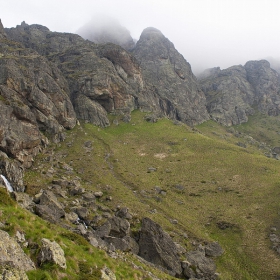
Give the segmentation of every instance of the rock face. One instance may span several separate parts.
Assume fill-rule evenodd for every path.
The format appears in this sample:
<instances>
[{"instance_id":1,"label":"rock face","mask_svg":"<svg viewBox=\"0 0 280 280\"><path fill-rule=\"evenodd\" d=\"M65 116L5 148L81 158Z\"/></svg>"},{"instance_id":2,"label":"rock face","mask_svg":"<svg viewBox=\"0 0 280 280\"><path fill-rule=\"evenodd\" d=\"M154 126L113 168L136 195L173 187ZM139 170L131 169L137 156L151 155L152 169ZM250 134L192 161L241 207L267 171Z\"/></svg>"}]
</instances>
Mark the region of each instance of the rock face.
<instances>
[{"instance_id":1,"label":"rock face","mask_svg":"<svg viewBox=\"0 0 280 280\"><path fill-rule=\"evenodd\" d=\"M216 267L214 261L211 259L206 257L205 254L204 250L197 250L195 251L191 251L186 254L187 262L183 262L182 266L183 266L184 269L183 274L190 279L203 279L212 280L217 279L216 274L215 276Z\"/></svg>"},{"instance_id":2,"label":"rock face","mask_svg":"<svg viewBox=\"0 0 280 280\"><path fill-rule=\"evenodd\" d=\"M65 75L69 83L71 91L71 96L78 118L88 121L97 125L104 126L110 125L106 113L128 114L133 110L137 108L137 98L141 99L141 92L143 88L143 82L140 69L135 59L121 47L110 44L102 46L97 46L93 44L78 50L69 49L62 54L58 54L53 58L62 71Z\"/></svg>"},{"instance_id":3,"label":"rock face","mask_svg":"<svg viewBox=\"0 0 280 280\"><path fill-rule=\"evenodd\" d=\"M30 166L33 156L37 154L42 141L46 142L45 138L40 131L45 131L49 133L58 140L64 128L73 128L75 124L76 120L75 114L69 98L69 90L66 82L59 70L45 59L34 52L23 48L19 44L17 47L21 49L14 52L9 50L16 46L11 42L1 44L0 73L1 71L0 92L1 96L0 101L0 110L1 118L0 131L1 151L23 163L26 167Z\"/></svg>"},{"instance_id":4,"label":"rock face","mask_svg":"<svg viewBox=\"0 0 280 280\"><path fill-rule=\"evenodd\" d=\"M34 158L48 142L48 139L44 136L43 132L47 133L51 139L57 142L63 139L63 132L65 128L68 129L73 128L76 122L76 116L70 98L69 90L67 82L57 67L33 50L24 48L21 44L8 40L3 35L0 39L1 46L0 51L0 140L1 160L0 165L1 173L5 175L17 191L23 191L23 185L22 178L23 172L22 168L30 167ZM15 160L13 161L6 161L6 155Z\"/></svg>"},{"instance_id":5,"label":"rock face","mask_svg":"<svg viewBox=\"0 0 280 280\"><path fill-rule=\"evenodd\" d=\"M176 245L168 234L162 230L160 226L148 218L144 218L142 221L142 225L140 233L139 244L139 255L146 260L167 269L173 274L179 276L182 272L181 262L180 262L178 250Z\"/></svg>"},{"instance_id":6,"label":"rock face","mask_svg":"<svg viewBox=\"0 0 280 280\"><path fill-rule=\"evenodd\" d=\"M212 119L224 125L230 126L246 122L248 121L248 116L253 114L256 109L265 114L276 116L279 115L280 97L280 76L275 70L271 69L269 63L264 60L259 61L250 61L245 64L245 66L233 66L225 70L221 70L218 68L209 69L200 75L200 81L201 87L206 96L207 102L207 109Z\"/></svg>"},{"instance_id":7,"label":"rock face","mask_svg":"<svg viewBox=\"0 0 280 280\"><path fill-rule=\"evenodd\" d=\"M208 70L202 75L203 79L200 81L207 100L207 109L212 119L224 125L230 126L246 122L248 121L248 115L252 114L254 111L251 106L254 104L254 93L252 85L248 82L246 70L241 66L234 66L224 70L217 68Z\"/></svg>"},{"instance_id":8,"label":"rock face","mask_svg":"<svg viewBox=\"0 0 280 280\"><path fill-rule=\"evenodd\" d=\"M44 190L39 199L39 204L35 206L35 213L39 215L41 217L45 219L55 223L58 222L60 218L65 216L65 212L64 212L62 204L58 201L55 195L50 191Z\"/></svg>"},{"instance_id":9,"label":"rock face","mask_svg":"<svg viewBox=\"0 0 280 280\"><path fill-rule=\"evenodd\" d=\"M250 61L245 64L244 68L246 69L248 81L251 83L254 89L255 97L255 101L258 106L258 109L262 112L269 115L275 116L279 115L280 109L280 76L275 70L271 69L268 61L264 60L258 61Z\"/></svg>"},{"instance_id":10,"label":"rock face","mask_svg":"<svg viewBox=\"0 0 280 280\"><path fill-rule=\"evenodd\" d=\"M16 269L8 266L5 266L0 268L0 280L28 280L28 278L25 272L21 270Z\"/></svg>"},{"instance_id":11,"label":"rock face","mask_svg":"<svg viewBox=\"0 0 280 280\"><path fill-rule=\"evenodd\" d=\"M183 57L174 47L174 46L160 31L154 28L148 28L143 31L139 40L137 43L133 53L140 64L144 78L148 85L150 92L150 96L154 96L152 105L163 114L173 119L177 119L190 125L194 125L203 122L209 118L206 109L206 100L204 94L199 88L196 79L191 70L190 66Z\"/></svg>"},{"instance_id":12,"label":"rock face","mask_svg":"<svg viewBox=\"0 0 280 280\"><path fill-rule=\"evenodd\" d=\"M23 179L23 170L22 165L19 161L15 160L15 161L8 160L8 156L4 153L0 151L0 171L9 181L11 185L15 191L23 192L25 188L24 186Z\"/></svg>"},{"instance_id":13,"label":"rock face","mask_svg":"<svg viewBox=\"0 0 280 280\"><path fill-rule=\"evenodd\" d=\"M49 54L48 58L54 62L60 68L67 80L70 88L72 101L78 118L100 126L105 126L109 125L107 113L114 113L129 114L131 110L138 108L138 104L148 104L149 102L142 102L142 93L144 84L140 68L135 58L121 47L113 44L98 45L84 40L79 36L74 34L51 32L45 27L38 25L29 25L22 23L21 25L11 29L5 29L11 39L24 43L25 46L36 50L42 55Z\"/></svg>"},{"instance_id":14,"label":"rock face","mask_svg":"<svg viewBox=\"0 0 280 280\"><path fill-rule=\"evenodd\" d=\"M56 264L62 268L66 269L66 260L64 255L64 251L62 249L59 245L59 244L54 241L52 242L49 240L45 238L43 238L42 241L42 245L41 250L38 257L38 260L40 264L47 262L51 262Z\"/></svg>"},{"instance_id":15,"label":"rock face","mask_svg":"<svg viewBox=\"0 0 280 280\"><path fill-rule=\"evenodd\" d=\"M54 32L50 32L47 28L37 25L29 25L22 23L19 27L5 30L9 37L37 50L41 54L52 54L47 57L56 64L64 74L68 81L71 93L71 97L78 118L82 119L101 126L109 125L107 113L117 113L128 115L132 110L137 109L148 111L154 111L158 114L182 121L191 125L205 121L209 118L205 105L205 95L199 90L196 79L191 70L190 66L175 49L172 43L157 30L153 28L145 29L132 54L130 54L121 47L116 45L110 44L97 45L87 41L83 41L80 36ZM40 39L44 44L39 45Z\"/></svg>"},{"instance_id":16,"label":"rock face","mask_svg":"<svg viewBox=\"0 0 280 280\"><path fill-rule=\"evenodd\" d=\"M21 271L27 271L35 269L35 265L31 260L23 251L17 242L12 238L11 238L7 232L0 230L0 267L3 266L8 265L6 266L11 267Z\"/></svg>"},{"instance_id":17,"label":"rock face","mask_svg":"<svg viewBox=\"0 0 280 280\"><path fill-rule=\"evenodd\" d=\"M22 21L21 25L17 25L16 28L5 28L4 30L9 38L14 41L20 42L22 44L27 48L33 49L43 56L50 55L53 53L61 52L65 49L75 46L79 45L84 44L84 40L79 35L68 33L64 33L54 32L50 31L47 27L41 25L35 24L29 25Z\"/></svg>"}]
</instances>

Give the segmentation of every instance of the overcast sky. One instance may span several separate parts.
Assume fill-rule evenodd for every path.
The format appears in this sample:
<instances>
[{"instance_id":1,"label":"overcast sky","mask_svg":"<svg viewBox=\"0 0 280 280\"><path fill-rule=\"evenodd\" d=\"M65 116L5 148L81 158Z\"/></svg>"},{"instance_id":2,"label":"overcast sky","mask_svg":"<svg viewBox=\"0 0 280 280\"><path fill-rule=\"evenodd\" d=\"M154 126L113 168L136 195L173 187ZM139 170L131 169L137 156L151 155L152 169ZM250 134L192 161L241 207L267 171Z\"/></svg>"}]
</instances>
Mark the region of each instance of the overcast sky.
<instances>
[{"instance_id":1,"label":"overcast sky","mask_svg":"<svg viewBox=\"0 0 280 280\"><path fill-rule=\"evenodd\" d=\"M269 57L280 58L280 0L144 0L62 0L0 0L0 17L4 27L14 27L24 21L29 24L39 24L47 26L51 31L68 32L74 33L97 14L102 14L116 18L124 26L131 32L132 37L138 40L143 29L150 26L157 28L173 43L178 51L183 54L186 60L191 64L193 71L197 73L202 69L219 66L223 69L238 64L243 64L249 60L256 60Z\"/></svg>"}]
</instances>

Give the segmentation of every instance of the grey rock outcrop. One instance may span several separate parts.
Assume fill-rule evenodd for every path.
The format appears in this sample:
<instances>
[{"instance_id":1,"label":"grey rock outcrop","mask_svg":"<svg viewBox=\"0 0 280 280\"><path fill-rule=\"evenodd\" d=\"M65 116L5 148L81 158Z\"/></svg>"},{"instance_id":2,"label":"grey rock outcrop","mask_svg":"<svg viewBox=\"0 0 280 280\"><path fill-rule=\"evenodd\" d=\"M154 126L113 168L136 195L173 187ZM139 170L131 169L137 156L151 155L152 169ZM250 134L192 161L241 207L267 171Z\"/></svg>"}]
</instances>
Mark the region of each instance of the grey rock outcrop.
<instances>
[{"instance_id":1,"label":"grey rock outcrop","mask_svg":"<svg viewBox=\"0 0 280 280\"><path fill-rule=\"evenodd\" d=\"M65 216L64 208L62 204L58 201L55 195L50 191L45 190L40 197L39 202L40 203L36 205L34 210L36 214L45 219L55 223L59 221L59 219Z\"/></svg>"},{"instance_id":2,"label":"grey rock outcrop","mask_svg":"<svg viewBox=\"0 0 280 280\"><path fill-rule=\"evenodd\" d=\"M179 276L182 272L181 262L179 256L178 250L176 245L168 234L161 229L160 225L159 225L148 218L144 218L142 221L142 225L140 233L139 242L139 256L150 262L154 264L162 267L168 270L171 274Z\"/></svg>"},{"instance_id":3,"label":"grey rock outcrop","mask_svg":"<svg viewBox=\"0 0 280 280\"><path fill-rule=\"evenodd\" d=\"M40 264L42 264L46 262L50 262L56 264L62 268L66 269L66 260L64 254L64 252L57 242L53 241L52 243L49 239L44 238L41 240L42 244L41 249L39 253L38 260Z\"/></svg>"},{"instance_id":4,"label":"grey rock outcrop","mask_svg":"<svg viewBox=\"0 0 280 280\"><path fill-rule=\"evenodd\" d=\"M0 173L4 175L8 180L15 191L22 192L25 190L23 179L24 171L20 162L16 160L14 161L10 160L6 154L2 152L0 152Z\"/></svg>"},{"instance_id":5,"label":"grey rock outcrop","mask_svg":"<svg viewBox=\"0 0 280 280\"><path fill-rule=\"evenodd\" d=\"M4 30L9 38L14 41L20 42L22 44L27 48L33 49L43 56L50 55L54 53L61 52L67 48L84 44L84 39L78 35L70 33L66 33L54 32L50 31L47 27L41 25L35 24L28 24L23 21L20 26L19 24L14 28L5 28Z\"/></svg>"},{"instance_id":6,"label":"grey rock outcrop","mask_svg":"<svg viewBox=\"0 0 280 280\"><path fill-rule=\"evenodd\" d=\"M5 265L5 266L0 267L0 280L28 280L28 278L25 272L21 270Z\"/></svg>"},{"instance_id":7,"label":"grey rock outcrop","mask_svg":"<svg viewBox=\"0 0 280 280\"><path fill-rule=\"evenodd\" d=\"M67 82L57 67L31 49L26 49L20 44L5 38L0 39L1 43L0 54L0 149L4 158L1 162L1 170L14 187L16 191L23 191L23 169L31 166L34 158L49 142L43 132L47 133L51 139L57 142L63 139L64 129L69 129L74 127L76 123L76 116L70 98L69 90ZM5 155L14 160L8 161Z\"/></svg>"},{"instance_id":8,"label":"grey rock outcrop","mask_svg":"<svg viewBox=\"0 0 280 280\"><path fill-rule=\"evenodd\" d=\"M137 255L139 251L139 246L135 240L129 236L125 236L124 238L121 238L109 236L105 236L104 239L105 242L109 244L112 244L115 248L124 252L132 252L132 253Z\"/></svg>"},{"instance_id":9,"label":"grey rock outcrop","mask_svg":"<svg viewBox=\"0 0 280 280\"><path fill-rule=\"evenodd\" d=\"M270 68L269 62L263 60L258 61L249 61L243 66L235 66L222 70L218 67L204 71L199 77L199 81L202 89L206 96L207 102L207 109L212 119L224 125L229 126L243 123L248 121L248 116L252 115L257 110L265 114L275 116L279 115L280 109L280 76L276 71Z\"/></svg>"},{"instance_id":10,"label":"grey rock outcrop","mask_svg":"<svg viewBox=\"0 0 280 280\"><path fill-rule=\"evenodd\" d=\"M206 101L204 93L200 89L197 83L196 77L192 73L190 65L184 58L175 48L173 44L158 30L154 28L146 28L142 33L140 38L136 45L133 53L140 64L145 81L149 90L149 95L153 97L152 104L154 110L158 110L162 114L171 118L179 120L190 125L194 125L203 122L209 118L206 108Z\"/></svg>"},{"instance_id":11,"label":"grey rock outcrop","mask_svg":"<svg viewBox=\"0 0 280 280\"><path fill-rule=\"evenodd\" d=\"M213 260L205 256L205 252L202 250L195 250L197 251L192 251L187 253L186 255L187 261L183 262L182 264L183 270L184 268L183 273L186 277L191 278L199 279L212 280L216 279L217 277L215 273L216 271L216 266Z\"/></svg>"},{"instance_id":12,"label":"grey rock outcrop","mask_svg":"<svg viewBox=\"0 0 280 280\"><path fill-rule=\"evenodd\" d=\"M251 115L254 111L251 106L254 104L254 90L251 84L248 82L246 70L241 66L234 66L224 70L218 68L206 70L200 77L203 77L200 81L203 90L206 96L207 102L207 109L212 119L224 125L229 126L243 123L248 121L248 115Z\"/></svg>"},{"instance_id":13,"label":"grey rock outcrop","mask_svg":"<svg viewBox=\"0 0 280 280\"><path fill-rule=\"evenodd\" d=\"M125 114L129 113L135 109L140 108L144 98L142 93L143 89L143 81L141 71L138 64L133 56L117 45L109 44L99 46L92 44L79 49L69 49L62 54L58 54L53 57L54 62L59 66L61 70L65 75L69 83L71 91L71 96L78 119L79 118L100 126L109 126L109 121L106 113Z\"/></svg>"},{"instance_id":14,"label":"grey rock outcrop","mask_svg":"<svg viewBox=\"0 0 280 280\"><path fill-rule=\"evenodd\" d=\"M35 269L35 265L31 260L24 252L18 243L12 238L11 238L7 232L0 230L0 266L6 266L11 267L21 271L27 271Z\"/></svg>"},{"instance_id":15,"label":"grey rock outcrop","mask_svg":"<svg viewBox=\"0 0 280 280\"><path fill-rule=\"evenodd\" d=\"M255 101L258 106L258 109L263 113L273 116L279 115L280 109L280 75L274 70L270 66L269 62L265 60L258 61L249 61L243 66L246 70L247 74L247 78L249 82L250 82L254 89L255 95Z\"/></svg>"},{"instance_id":16,"label":"grey rock outcrop","mask_svg":"<svg viewBox=\"0 0 280 280\"><path fill-rule=\"evenodd\" d=\"M47 57L56 64L64 74L70 86L71 96L78 118L82 119L101 126L109 125L107 113L119 113L127 116L132 110L137 109L156 112L156 114L170 117L192 125L203 122L209 118L206 110L204 93L199 88L190 66L176 50L171 42L163 36L161 32L153 28L146 28L131 55L121 47L110 43L97 45L74 35L54 32L50 32L47 28L37 25L29 25L25 23L15 28L6 30L9 37L23 43L27 46L36 50L41 54L52 54ZM41 39L43 43L41 47L38 43Z\"/></svg>"},{"instance_id":17,"label":"grey rock outcrop","mask_svg":"<svg viewBox=\"0 0 280 280\"><path fill-rule=\"evenodd\" d=\"M80 36L74 34L51 32L47 27L36 25L28 25L24 23L14 28L6 29L9 38L22 43L27 47L35 49L42 55L48 54L48 58L56 64L64 74L68 81L71 93L71 98L78 118L102 126L110 125L106 113L128 113L138 107L138 104L149 104L149 102L142 102L141 99L143 87L143 83L141 71L137 62L134 57L119 46L111 44L97 45L91 42L83 40Z\"/></svg>"},{"instance_id":18,"label":"grey rock outcrop","mask_svg":"<svg viewBox=\"0 0 280 280\"><path fill-rule=\"evenodd\" d=\"M221 256L224 252L223 248L221 246L218 242L214 242L207 244L205 247L205 255L211 257L217 257Z\"/></svg>"}]
</instances>

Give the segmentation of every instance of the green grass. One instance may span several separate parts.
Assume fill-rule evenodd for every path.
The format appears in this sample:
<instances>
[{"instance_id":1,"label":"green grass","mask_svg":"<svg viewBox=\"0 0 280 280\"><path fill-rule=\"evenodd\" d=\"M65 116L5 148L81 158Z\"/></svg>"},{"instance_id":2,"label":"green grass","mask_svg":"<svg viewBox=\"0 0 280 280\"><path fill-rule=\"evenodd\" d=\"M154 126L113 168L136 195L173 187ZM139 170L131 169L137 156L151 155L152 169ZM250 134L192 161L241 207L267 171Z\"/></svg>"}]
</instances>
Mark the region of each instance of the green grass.
<instances>
[{"instance_id":1,"label":"green grass","mask_svg":"<svg viewBox=\"0 0 280 280\"><path fill-rule=\"evenodd\" d=\"M143 113L136 111L132 113L132 121L128 124L121 122L117 125L102 129L89 124L82 124L67 133L67 140L58 147L53 147L55 156L53 162L58 171L51 177L42 176L50 167L50 163L44 160L48 155L41 155L33 169L27 172L25 180L28 190L32 192L33 187L47 186L52 179L64 176L70 178L80 177L82 186L91 190L102 190L106 195L97 202L114 209L117 205L126 206L138 218L146 216L161 224L173 237L187 248L192 250L194 241L202 243L208 241L217 240L225 250L225 254L216 260L221 279L274 279L276 275L280 275L280 258L270 249L271 245L268 239L269 229L278 220L280 187L279 161L265 157L256 145L250 145L245 149L236 145L237 142L245 139L236 136L236 131L253 134L249 130L260 117L250 119L249 124L236 127L232 130L210 121L192 129L184 125L175 125L167 119L162 119L155 123L145 122ZM138 279L132 271L128 278L124 276L125 268L114 269L121 279ZM62 167L63 163L69 164L73 168L74 172L68 175ZM222 230L216 224L220 222L225 222L235 226ZM156 186L164 190L166 195L158 194L155 190ZM92 141L92 150L84 146L85 141ZM272 123L270 128L273 133L276 121L268 118ZM113 201L105 201L105 196L113 196ZM140 228L136 218L132 228ZM149 172L149 167L156 168L156 171ZM173 219L177 220L178 224L170 223ZM110 116L111 122L117 116ZM189 238L184 238L184 233L188 234Z\"/></svg>"},{"instance_id":2,"label":"green grass","mask_svg":"<svg viewBox=\"0 0 280 280\"><path fill-rule=\"evenodd\" d=\"M68 231L56 225L48 223L35 215L17 206L6 191L0 188L1 197L0 206L1 215L0 220L5 226L4 230L14 237L16 230L23 232L30 245L25 251L36 264L42 238L47 238L60 244L64 251L67 263L67 270L62 269L56 265L49 263L43 265L35 270L26 272L30 280L61 279L70 279L85 280L100 279L100 271L105 265L113 271L118 279L148 279L145 272L148 268L143 264L143 270L136 269L132 266L132 262L139 263L135 257L131 257L129 261L116 260L111 258L103 251L93 247L81 236ZM175 279L165 275L162 272L154 270L158 277L166 277L163 279Z\"/></svg>"}]
</instances>

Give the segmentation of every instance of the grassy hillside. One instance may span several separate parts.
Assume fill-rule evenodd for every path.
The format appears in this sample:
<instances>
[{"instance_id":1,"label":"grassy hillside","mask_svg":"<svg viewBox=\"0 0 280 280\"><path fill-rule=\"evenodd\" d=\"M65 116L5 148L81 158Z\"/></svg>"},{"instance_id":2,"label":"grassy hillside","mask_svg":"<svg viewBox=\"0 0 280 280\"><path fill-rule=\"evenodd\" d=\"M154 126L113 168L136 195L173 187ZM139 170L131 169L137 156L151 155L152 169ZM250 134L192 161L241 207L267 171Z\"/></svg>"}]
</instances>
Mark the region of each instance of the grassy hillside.
<instances>
[{"instance_id":1,"label":"grassy hillside","mask_svg":"<svg viewBox=\"0 0 280 280\"><path fill-rule=\"evenodd\" d=\"M132 121L128 124L120 121L104 129L87 124L83 124L68 132L66 140L57 147L53 146L46 153L39 156L32 169L27 172L25 180L28 192L33 194L41 188L46 187L55 178L74 178L79 177L83 187L94 190L102 190L106 196L112 196L112 201L104 199L99 201L108 207L125 206L137 217L147 216L159 223L176 240L190 249L194 248L195 244L213 240L218 241L225 250L224 255L216 260L221 279L273 279L280 274L280 258L272 249L268 236L271 228L279 218L280 162L274 159L265 157L255 142L246 149L235 144L247 140L237 135L236 131L247 132L250 124L230 130L210 121L192 129L184 125L176 125L166 119L162 119L155 123L145 122L143 113L137 111L132 114ZM133 276L133 272L128 276L121 276L121 272L114 263L113 267L120 279L143 279L138 276ZM56 233L53 238L61 239L64 244L71 242L81 250L80 246ZM111 121L116 120L120 117L111 115ZM85 251L94 249L85 245ZM90 141L92 148L84 144ZM73 171L69 171L65 166L70 166ZM47 234L54 234L50 228ZM92 259L89 263L94 263L98 260ZM50 172L51 166L56 172ZM274 139L274 144L279 140Z\"/></svg>"}]
</instances>

